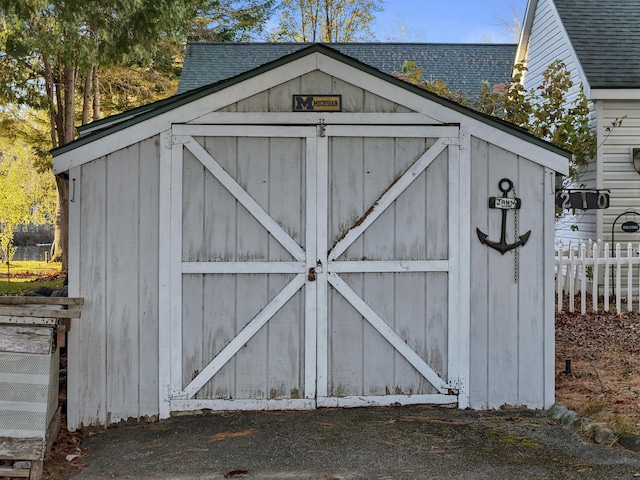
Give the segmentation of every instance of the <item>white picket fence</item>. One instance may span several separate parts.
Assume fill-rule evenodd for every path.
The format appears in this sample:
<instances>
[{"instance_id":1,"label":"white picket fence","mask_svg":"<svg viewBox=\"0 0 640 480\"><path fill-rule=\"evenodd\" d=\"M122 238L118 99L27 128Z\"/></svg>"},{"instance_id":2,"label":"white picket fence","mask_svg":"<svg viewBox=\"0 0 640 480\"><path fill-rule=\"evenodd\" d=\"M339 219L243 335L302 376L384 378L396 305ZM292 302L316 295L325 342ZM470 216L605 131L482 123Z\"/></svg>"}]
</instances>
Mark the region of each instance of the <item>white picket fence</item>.
<instances>
[{"instance_id":1,"label":"white picket fence","mask_svg":"<svg viewBox=\"0 0 640 480\"><path fill-rule=\"evenodd\" d=\"M640 243L634 251L631 243L627 243L626 254L619 243L615 245L615 251L611 253L610 244L600 242L580 242L576 243L570 242L566 249L560 241L557 246L555 262L556 270L557 312L563 312L563 298L568 297L568 311L575 312L575 295L580 292L580 313L585 314L587 310L587 293L591 293L592 308L595 312L600 308L608 312L611 307L611 302L615 301L615 312L622 312L623 302L625 311L640 311L638 296L640 289Z\"/></svg>"}]
</instances>

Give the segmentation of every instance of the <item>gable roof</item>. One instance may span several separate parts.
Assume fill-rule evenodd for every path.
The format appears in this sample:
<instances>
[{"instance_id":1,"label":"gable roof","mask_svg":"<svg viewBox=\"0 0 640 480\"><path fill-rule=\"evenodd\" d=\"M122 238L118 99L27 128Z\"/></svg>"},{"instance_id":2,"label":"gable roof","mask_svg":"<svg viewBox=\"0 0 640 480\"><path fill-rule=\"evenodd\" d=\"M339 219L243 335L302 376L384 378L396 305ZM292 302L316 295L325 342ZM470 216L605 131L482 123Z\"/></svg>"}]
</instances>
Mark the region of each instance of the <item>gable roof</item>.
<instances>
[{"instance_id":1,"label":"gable roof","mask_svg":"<svg viewBox=\"0 0 640 480\"><path fill-rule=\"evenodd\" d=\"M478 94L481 83L486 81L493 85L510 81L517 44L446 44L424 43L326 43L325 45L388 74L402 71L404 60L415 61L417 67L422 67L425 80L442 80L451 91L469 92L474 95ZM308 43L221 43L199 42L188 44L178 90L181 93L226 79L255 68L268 62L313 45Z\"/></svg>"},{"instance_id":2,"label":"gable roof","mask_svg":"<svg viewBox=\"0 0 640 480\"><path fill-rule=\"evenodd\" d=\"M105 148L104 143L95 148L92 143L119 133L124 130L146 122L150 127L133 135L129 134L118 137L128 145L165 131L176 121L175 116L166 116L186 106L190 119L202 114L195 111L198 100L226 89L231 88L253 78L285 66L289 69L291 65L307 56L318 53L384 81L442 106L451 111L457 112L488 127L492 127L511 136L516 137L536 147L566 158L572 156L569 152L538 138L521 128L495 117L490 116L464 106L383 72L321 44L313 44L304 48L247 72L242 73L230 79L202 87L116 115L89 124L85 134L74 141L52 150L54 158L54 173L58 174L66 171L74 166L91 161L105 154L101 149ZM549 167L565 175L567 168L566 162L552 161ZM108 142L108 147L113 151L118 148L123 148ZM181 115L185 115L183 108Z\"/></svg>"},{"instance_id":3,"label":"gable roof","mask_svg":"<svg viewBox=\"0 0 640 480\"><path fill-rule=\"evenodd\" d=\"M551 0L555 7L591 88L606 88L610 89L627 88L640 88L640 0ZM527 14L533 17L538 0L529 0ZM523 38L527 39L533 20L525 19L525 27L523 31Z\"/></svg>"}]
</instances>

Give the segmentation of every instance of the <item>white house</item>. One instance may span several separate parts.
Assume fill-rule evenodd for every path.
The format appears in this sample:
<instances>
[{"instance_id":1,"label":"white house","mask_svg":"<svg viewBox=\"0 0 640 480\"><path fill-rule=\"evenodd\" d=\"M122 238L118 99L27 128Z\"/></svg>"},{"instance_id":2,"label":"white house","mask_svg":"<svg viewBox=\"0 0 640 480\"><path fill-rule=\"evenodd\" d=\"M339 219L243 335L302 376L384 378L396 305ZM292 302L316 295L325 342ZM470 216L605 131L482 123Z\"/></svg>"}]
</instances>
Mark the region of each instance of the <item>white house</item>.
<instances>
[{"instance_id":1,"label":"white house","mask_svg":"<svg viewBox=\"0 0 640 480\"><path fill-rule=\"evenodd\" d=\"M587 239L611 241L614 221L627 211L640 212L640 149L636 153L636 162L634 167L634 148L640 148L640 23L640 3L636 0L529 0L515 62L525 62L529 70L524 79L525 88L530 89L540 84L542 71L554 60L560 59L567 65L575 86L572 93L576 94L581 84L592 108L592 124L597 136L597 155L577 181L589 189L610 189L610 209L579 211L577 216L568 216L558 224L557 237L564 239ZM640 242L640 233L624 233L620 227L624 220L640 221L640 215L622 215L613 232L614 242ZM579 230L572 230L570 225L576 225Z\"/></svg>"},{"instance_id":2,"label":"white house","mask_svg":"<svg viewBox=\"0 0 640 480\"><path fill-rule=\"evenodd\" d=\"M67 409L69 429L142 417L166 418L178 410L309 409L318 407L433 403L485 409L510 404L544 409L554 402L554 327L553 260L555 172L567 174L567 154L513 126L450 102L318 43L237 76L116 117L54 152L55 173L69 172L69 295L84 298L83 320L74 322L69 333Z\"/></svg>"}]
</instances>

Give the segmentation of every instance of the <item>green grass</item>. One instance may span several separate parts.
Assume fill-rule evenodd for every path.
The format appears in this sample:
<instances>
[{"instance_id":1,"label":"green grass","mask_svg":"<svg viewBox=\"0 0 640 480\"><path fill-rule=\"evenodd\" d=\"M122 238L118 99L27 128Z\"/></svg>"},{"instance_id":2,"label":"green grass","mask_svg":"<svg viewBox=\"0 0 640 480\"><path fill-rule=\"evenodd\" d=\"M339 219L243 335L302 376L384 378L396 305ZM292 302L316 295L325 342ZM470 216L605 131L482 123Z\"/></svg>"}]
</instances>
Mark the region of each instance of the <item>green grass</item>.
<instances>
[{"instance_id":1,"label":"green grass","mask_svg":"<svg viewBox=\"0 0 640 480\"><path fill-rule=\"evenodd\" d=\"M3 263L0 264L0 295L20 295L32 291L39 286L45 286L57 290L61 288L63 283L64 278L61 274L61 263L47 263L43 261L14 261L9 264Z\"/></svg>"},{"instance_id":2,"label":"green grass","mask_svg":"<svg viewBox=\"0 0 640 480\"><path fill-rule=\"evenodd\" d=\"M36 288L40 286L45 286L57 290L61 289L63 284L63 277L55 281L39 281L35 280L24 282L26 281L13 281L9 282L5 280L0 280L0 295L22 295L26 293L31 292Z\"/></svg>"}]
</instances>

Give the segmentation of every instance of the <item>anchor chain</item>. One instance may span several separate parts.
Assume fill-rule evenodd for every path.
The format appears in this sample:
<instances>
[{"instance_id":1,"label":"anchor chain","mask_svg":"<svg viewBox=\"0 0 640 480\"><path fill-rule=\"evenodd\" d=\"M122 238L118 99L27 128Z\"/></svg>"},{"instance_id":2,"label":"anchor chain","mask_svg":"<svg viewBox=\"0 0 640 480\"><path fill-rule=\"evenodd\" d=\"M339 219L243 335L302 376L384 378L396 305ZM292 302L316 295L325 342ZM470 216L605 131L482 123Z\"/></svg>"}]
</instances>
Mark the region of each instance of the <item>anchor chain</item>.
<instances>
[{"instance_id":1,"label":"anchor chain","mask_svg":"<svg viewBox=\"0 0 640 480\"><path fill-rule=\"evenodd\" d=\"M518 284L519 274L519 250L514 248L514 283ZM519 238L518 219L518 209L514 209L514 237L515 239ZM513 198L517 198L516 191L514 186L512 193Z\"/></svg>"}]
</instances>

